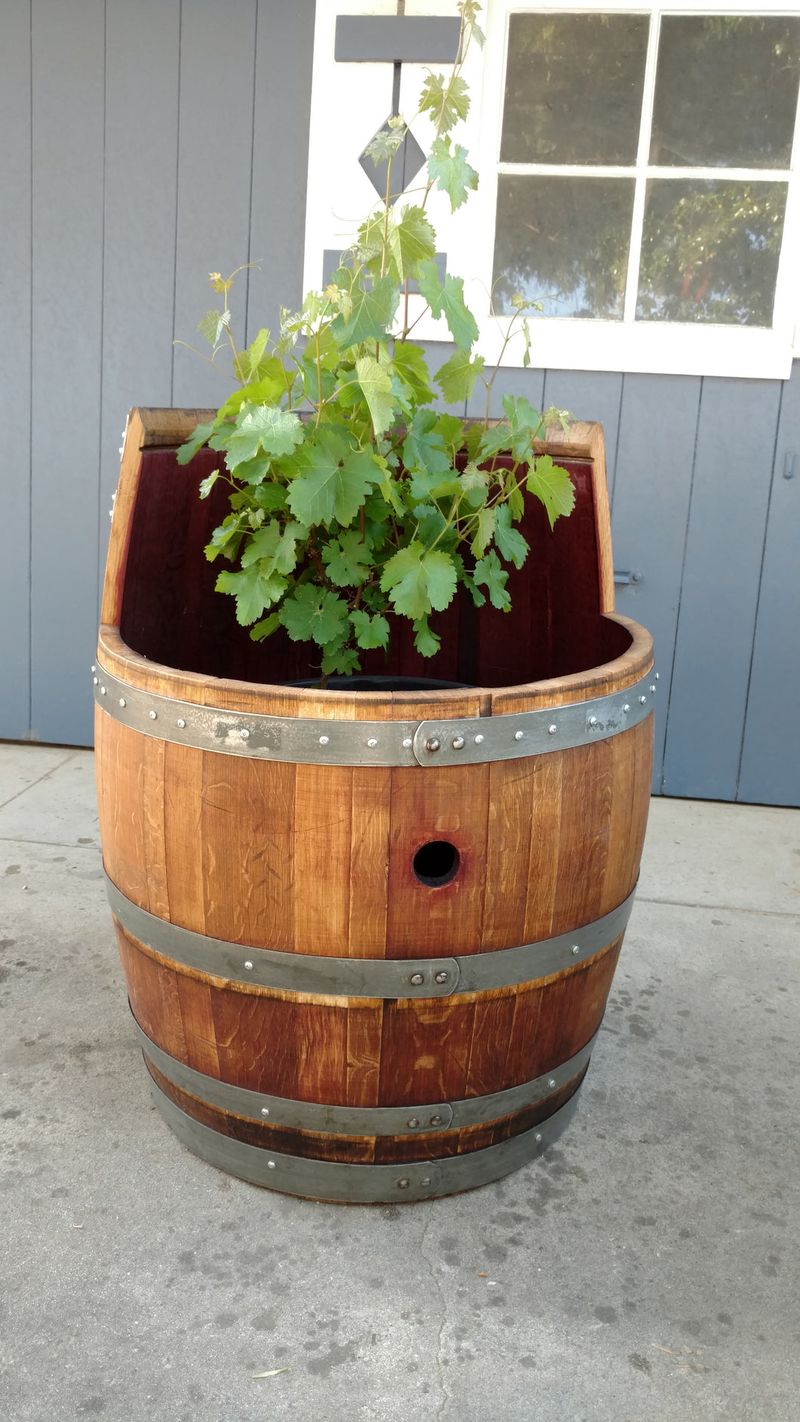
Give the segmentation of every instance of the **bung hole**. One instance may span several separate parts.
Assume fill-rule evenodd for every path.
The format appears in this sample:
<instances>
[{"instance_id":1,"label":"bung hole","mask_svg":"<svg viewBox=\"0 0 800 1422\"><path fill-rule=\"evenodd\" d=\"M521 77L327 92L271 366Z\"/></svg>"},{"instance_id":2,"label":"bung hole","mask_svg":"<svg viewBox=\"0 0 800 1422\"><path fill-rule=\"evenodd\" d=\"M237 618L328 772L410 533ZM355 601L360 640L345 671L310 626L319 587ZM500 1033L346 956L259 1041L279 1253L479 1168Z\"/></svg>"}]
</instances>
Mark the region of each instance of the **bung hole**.
<instances>
[{"instance_id":1,"label":"bung hole","mask_svg":"<svg viewBox=\"0 0 800 1422\"><path fill-rule=\"evenodd\" d=\"M435 840L422 845L414 855L413 868L416 877L422 884L432 887L445 885L453 879L458 870L460 859L458 850L452 843L442 840Z\"/></svg>"}]
</instances>

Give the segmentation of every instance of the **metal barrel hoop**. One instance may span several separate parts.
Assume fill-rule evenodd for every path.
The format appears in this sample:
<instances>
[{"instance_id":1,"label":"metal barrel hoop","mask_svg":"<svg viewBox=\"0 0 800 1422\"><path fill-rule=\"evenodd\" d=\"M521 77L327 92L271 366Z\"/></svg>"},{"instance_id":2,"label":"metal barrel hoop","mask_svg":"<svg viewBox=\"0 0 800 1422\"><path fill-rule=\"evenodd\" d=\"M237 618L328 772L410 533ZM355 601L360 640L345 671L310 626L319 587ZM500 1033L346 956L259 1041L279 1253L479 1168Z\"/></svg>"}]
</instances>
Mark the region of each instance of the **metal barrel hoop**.
<instances>
[{"instance_id":1,"label":"metal barrel hoop","mask_svg":"<svg viewBox=\"0 0 800 1422\"><path fill-rule=\"evenodd\" d=\"M352 1164L291 1155L248 1144L205 1125L179 1108L151 1078L152 1097L163 1118L185 1146L208 1163L250 1182L292 1195L332 1202L365 1203L401 1203L429 1199L463 1191L497 1180L537 1157L562 1134L577 1108L579 1091L575 1092L564 1106L533 1128L494 1145L468 1153L431 1160L404 1162L400 1164Z\"/></svg>"},{"instance_id":2,"label":"metal barrel hoop","mask_svg":"<svg viewBox=\"0 0 800 1422\"><path fill-rule=\"evenodd\" d=\"M413 720L352 721L329 718L287 717L217 708L180 700L131 685L95 662L92 675L95 703L110 717L140 734L201 750L283 762L344 766L417 766L481 764L555 752L589 744L629 730L651 713L659 675L653 670L622 691L564 705L503 715Z\"/></svg>"},{"instance_id":3,"label":"metal barrel hoop","mask_svg":"<svg viewBox=\"0 0 800 1422\"><path fill-rule=\"evenodd\" d=\"M164 1051L145 1033L132 1012L134 1030L146 1059L174 1086L197 1097L209 1105L270 1126L349 1136L383 1136L416 1135L487 1124L538 1104L570 1083L588 1064L598 1033L575 1055L531 1081L490 1094L448 1102L433 1102L399 1106L368 1106L332 1105L281 1097L244 1088L202 1073Z\"/></svg>"},{"instance_id":4,"label":"metal barrel hoop","mask_svg":"<svg viewBox=\"0 0 800 1422\"><path fill-rule=\"evenodd\" d=\"M633 906L635 889L613 910L595 921L550 938L490 952L430 958L391 959L335 957L255 947L218 939L189 930L150 913L125 896L106 875L106 888L111 908L121 927L143 946L171 960L178 967L189 968L238 984L298 993L373 999L438 998L523 984L584 963L623 934Z\"/></svg>"}]
</instances>

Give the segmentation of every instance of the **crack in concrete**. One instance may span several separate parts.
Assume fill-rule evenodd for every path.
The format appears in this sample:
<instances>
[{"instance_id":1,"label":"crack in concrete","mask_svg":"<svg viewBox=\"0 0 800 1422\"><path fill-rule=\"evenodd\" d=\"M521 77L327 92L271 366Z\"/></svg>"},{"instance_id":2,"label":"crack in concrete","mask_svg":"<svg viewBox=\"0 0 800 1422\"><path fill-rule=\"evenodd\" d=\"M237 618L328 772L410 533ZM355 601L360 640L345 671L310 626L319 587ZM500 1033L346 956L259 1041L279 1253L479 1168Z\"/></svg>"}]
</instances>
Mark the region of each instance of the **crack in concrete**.
<instances>
[{"instance_id":1,"label":"crack in concrete","mask_svg":"<svg viewBox=\"0 0 800 1422\"><path fill-rule=\"evenodd\" d=\"M447 1297L440 1276L433 1258L426 1251L426 1244L434 1219L434 1210L431 1206L429 1217L422 1234L420 1246L420 1254L428 1267L440 1302L441 1316L436 1345L436 1362L441 1398L435 1417L435 1422L443 1422L453 1400L453 1395L447 1383L443 1366L443 1349L444 1333L448 1322L449 1308Z\"/></svg>"},{"instance_id":2,"label":"crack in concrete","mask_svg":"<svg viewBox=\"0 0 800 1422\"><path fill-rule=\"evenodd\" d=\"M771 910L756 906L752 907L739 905L674 900L663 898L647 898L637 895L636 904L650 904L720 912L753 914L768 917L793 919L800 916L800 907L796 910Z\"/></svg>"},{"instance_id":3,"label":"crack in concrete","mask_svg":"<svg viewBox=\"0 0 800 1422\"><path fill-rule=\"evenodd\" d=\"M100 846L96 840L86 844L75 842L56 841L21 838L17 836L11 837L0 836L0 842L12 845L31 845L52 848L60 848L79 851L93 850L97 852Z\"/></svg>"},{"instance_id":4,"label":"crack in concrete","mask_svg":"<svg viewBox=\"0 0 800 1422\"><path fill-rule=\"evenodd\" d=\"M32 789L39 785L49 778L59 770L73 758L76 752L72 751L65 758L22 789L16 792L4 801L0 802L0 810L26 794Z\"/></svg>"}]
</instances>

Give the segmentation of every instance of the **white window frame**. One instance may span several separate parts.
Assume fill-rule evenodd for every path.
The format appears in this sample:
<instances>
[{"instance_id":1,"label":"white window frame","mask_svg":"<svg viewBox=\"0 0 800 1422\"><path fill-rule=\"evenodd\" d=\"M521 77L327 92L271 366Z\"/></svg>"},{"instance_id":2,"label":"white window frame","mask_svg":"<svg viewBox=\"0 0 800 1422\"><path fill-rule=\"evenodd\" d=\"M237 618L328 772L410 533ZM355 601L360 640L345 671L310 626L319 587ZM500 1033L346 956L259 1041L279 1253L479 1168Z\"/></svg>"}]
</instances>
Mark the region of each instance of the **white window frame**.
<instances>
[{"instance_id":1,"label":"white window frame","mask_svg":"<svg viewBox=\"0 0 800 1422\"><path fill-rule=\"evenodd\" d=\"M663 16L720 15L799 16L798 4L773 4L767 12L748 5L670 0L651 6L629 0L585 0L578 4L533 4L518 0L485 0L483 22L487 37L483 52L473 47L465 74L472 96L472 114L459 136L480 176L479 189L452 218L444 195L435 194L428 206L451 272L465 277L465 294L480 326L479 350L491 364L498 359L510 318L493 316L490 308L498 177L506 173L635 178L633 228L642 227L647 179L653 177L785 181L788 187L783 241L777 279L773 326L765 328L723 324L633 320L639 276L638 246L631 247L625 294L625 320L552 317L530 319L533 364L542 368L787 379L795 356L800 356L797 340L800 311L800 104L798 108L790 169L775 170L653 166L648 163L659 32ZM513 164L499 160L509 15L519 13L636 13L652 15L647 52L637 166ZM369 6L355 0L317 5L312 101L305 275L307 288L320 286L323 248L345 246L376 195L357 164L357 155L388 113L392 71L389 65L337 64L332 57L336 13L396 14L394 0L381 0ZM414 112L426 66L403 65L400 109L407 117ZM407 0L406 14L453 14L454 0ZM416 339L449 340L446 326L427 315L414 327ZM330 114L334 113L339 153L353 153L353 159L331 163ZM521 366L522 342L516 339L506 350L503 365ZM431 134L419 118L411 126L424 150ZM412 300L412 320L423 308L419 297Z\"/></svg>"}]
</instances>

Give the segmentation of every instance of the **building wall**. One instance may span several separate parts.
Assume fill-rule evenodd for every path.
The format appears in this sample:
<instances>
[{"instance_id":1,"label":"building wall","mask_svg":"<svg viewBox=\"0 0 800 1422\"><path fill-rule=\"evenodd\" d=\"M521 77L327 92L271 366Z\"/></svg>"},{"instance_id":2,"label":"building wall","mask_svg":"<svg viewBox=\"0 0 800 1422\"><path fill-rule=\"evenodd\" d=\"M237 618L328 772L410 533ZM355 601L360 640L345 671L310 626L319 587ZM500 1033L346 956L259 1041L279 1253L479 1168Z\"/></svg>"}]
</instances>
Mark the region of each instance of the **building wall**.
<instances>
[{"instance_id":1,"label":"building wall","mask_svg":"<svg viewBox=\"0 0 800 1422\"><path fill-rule=\"evenodd\" d=\"M0 737L88 745L92 721L88 681L120 434L130 405L217 405L230 381L174 340L195 341L196 322L207 306L207 271L269 258L271 278L256 266L241 278L231 307L240 330L275 324L278 306L300 298L314 0L136 0L0 0L3 36L0 59L0 302L8 333L0 345L0 417L4 432L2 491L5 555L0 565ZM800 477L784 478L800 442L800 365L788 383L554 371L503 372L502 384L605 424L617 569L638 579L618 587L618 607L655 632L664 694L659 711L655 789L668 794L789 804L800 802L794 719L800 699L798 545Z\"/></svg>"}]
</instances>

